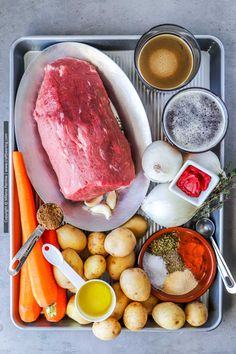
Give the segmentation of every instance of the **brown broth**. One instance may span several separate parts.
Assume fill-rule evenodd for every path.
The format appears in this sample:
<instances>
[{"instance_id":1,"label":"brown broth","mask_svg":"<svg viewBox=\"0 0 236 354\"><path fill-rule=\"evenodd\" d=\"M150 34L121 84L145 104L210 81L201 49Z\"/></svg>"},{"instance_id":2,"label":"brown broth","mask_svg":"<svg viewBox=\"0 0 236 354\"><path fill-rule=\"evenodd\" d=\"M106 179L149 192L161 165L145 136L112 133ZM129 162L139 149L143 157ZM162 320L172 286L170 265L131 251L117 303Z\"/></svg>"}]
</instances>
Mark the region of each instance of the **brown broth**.
<instances>
[{"instance_id":1,"label":"brown broth","mask_svg":"<svg viewBox=\"0 0 236 354\"><path fill-rule=\"evenodd\" d=\"M176 35L166 34L159 35L151 39L145 44L140 53L138 61L138 67L142 77L148 83L156 88L165 89L173 89L178 87L185 83L190 75L193 67L193 57L191 49L186 42Z\"/></svg>"}]
</instances>

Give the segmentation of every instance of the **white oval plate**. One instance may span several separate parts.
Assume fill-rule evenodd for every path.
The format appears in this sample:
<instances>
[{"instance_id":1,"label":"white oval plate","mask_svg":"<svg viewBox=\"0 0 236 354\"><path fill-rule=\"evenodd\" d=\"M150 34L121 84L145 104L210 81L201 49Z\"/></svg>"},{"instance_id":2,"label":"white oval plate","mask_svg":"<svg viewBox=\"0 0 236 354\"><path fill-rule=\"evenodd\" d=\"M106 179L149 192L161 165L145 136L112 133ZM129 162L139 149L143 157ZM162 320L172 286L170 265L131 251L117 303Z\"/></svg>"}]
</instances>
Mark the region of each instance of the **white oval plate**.
<instances>
[{"instance_id":1,"label":"white oval plate","mask_svg":"<svg viewBox=\"0 0 236 354\"><path fill-rule=\"evenodd\" d=\"M85 230L96 231L106 231L118 227L128 220L137 211L145 196L149 186L149 182L142 172L141 161L142 155L145 149L151 142L151 132L145 111L137 92L128 78L118 65L106 55L100 51L88 45L80 43L67 42L53 45L44 50L28 67L23 76L18 89L15 108L15 121L16 137L18 148L23 154L28 175L35 190L41 199L45 202L53 202L58 204L63 208L65 221ZM48 157L42 146L36 123L33 117L33 113L39 89L43 79L45 65L63 57L73 57L85 60L95 65L103 81L109 96L115 107L122 122L126 136L131 146L136 172L136 177L131 186L119 192L119 200L111 218L107 220L101 215L94 215L84 209L82 202L73 202L65 199L60 191L56 175L51 165Z\"/></svg>"}]
</instances>

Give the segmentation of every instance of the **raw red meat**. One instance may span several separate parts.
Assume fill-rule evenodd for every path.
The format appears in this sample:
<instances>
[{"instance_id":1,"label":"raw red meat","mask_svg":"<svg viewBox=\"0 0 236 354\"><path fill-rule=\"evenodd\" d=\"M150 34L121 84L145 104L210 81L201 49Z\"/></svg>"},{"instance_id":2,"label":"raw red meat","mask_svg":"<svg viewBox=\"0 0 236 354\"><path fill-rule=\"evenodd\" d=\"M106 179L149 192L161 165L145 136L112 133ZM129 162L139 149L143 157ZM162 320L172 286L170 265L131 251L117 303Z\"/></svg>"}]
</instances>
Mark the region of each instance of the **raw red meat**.
<instances>
[{"instance_id":1,"label":"raw red meat","mask_svg":"<svg viewBox=\"0 0 236 354\"><path fill-rule=\"evenodd\" d=\"M67 57L46 65L44 78L38 96L34 113L34 117L37 122L42 144L48 155L59 182L60 187L65 198L75 201L87 200L119 188L129 186L135 177L135 172L128 141L120 129L111 109L108 96L101 79L94 66L85 61Z\"/></svg>"}]
</instances>

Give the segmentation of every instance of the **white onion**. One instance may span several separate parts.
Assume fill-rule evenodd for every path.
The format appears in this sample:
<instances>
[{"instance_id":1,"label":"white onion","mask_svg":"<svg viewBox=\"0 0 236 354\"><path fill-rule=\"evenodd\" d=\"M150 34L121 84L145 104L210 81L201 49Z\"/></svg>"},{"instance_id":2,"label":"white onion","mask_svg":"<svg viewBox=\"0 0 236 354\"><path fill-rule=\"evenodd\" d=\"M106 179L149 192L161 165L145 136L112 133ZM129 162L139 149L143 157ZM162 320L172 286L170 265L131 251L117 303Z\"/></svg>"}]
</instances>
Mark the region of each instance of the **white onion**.
<instances>
[{"instance_id":1,"label":"white onion","mask_svg":"<svg viewBox=\"0 0 236 354\"><path fill-rule=\"evenodd\" d=\"M191 160L198 163L207 169L214 173L218 175L222 173L223 172L219 159L216 154L211 151L207 151L207 152L200 153L194 154L196 153L189 153L184 155L184 162L188 160Z\"/></svg>"},{"instance_id":2,"label":"white onion","mask_svg":"<svg viewBox=\"0 0 236 354\"><path fill-rule=\"evenodd\" d=\"M143 155L142 160L142 165L145 175L152 181L161 183L170 182L176 175L181 167L183 163L183 158L181 153L176 149L171 146L171 145L164 141L159 140L154 142L148 146Z\"/></svg>"},{"instance_id":3,"label":"white onion","mask_svg":"<svg viewBox=\"0 0 236 354\"><path fill-rule=\"evenodd\" d=\"M169 184L167 183L165 184L160 184L155 187L144 200L141 208L147 215L149 217L158 224L165 227L179 226L189 221L194 215L197 209L197 208L188 202L174 194L173 192L169 191Z\"/></svg>"}]
</instances>

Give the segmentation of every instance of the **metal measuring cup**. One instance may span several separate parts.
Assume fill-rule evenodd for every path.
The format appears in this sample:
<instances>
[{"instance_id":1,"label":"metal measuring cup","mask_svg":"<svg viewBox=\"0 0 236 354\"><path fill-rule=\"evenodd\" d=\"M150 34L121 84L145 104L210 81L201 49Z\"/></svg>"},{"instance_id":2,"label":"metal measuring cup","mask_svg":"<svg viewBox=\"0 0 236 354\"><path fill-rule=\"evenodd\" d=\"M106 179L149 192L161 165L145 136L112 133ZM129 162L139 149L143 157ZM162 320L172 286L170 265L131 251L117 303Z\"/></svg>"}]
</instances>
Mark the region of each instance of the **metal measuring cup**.
<instances>
[{"instance_id":1,"label":"metal measuring cup","mask_svg":"<svg viewBox=\"0 0 236 354\"><path fill-rule=\"evenodd\" d=\"M116 305L116 296L114 291L112 287L106 282L100 279L94 279L86 281L76 273L72 267L65 261L61 252L54 246L50 244L44 244L42 248L43 254L47 261L58 268L71 282L77 290L75 297L75 305L81 316L86 320L92 322L98 322L107 319L113 312ZM112 298L110 306L105 314L101 316L92 316L84 312L81 308L79 302L79 294L82 288L87 284L93 282L100 282L106 285L109 289Z\"/></svg>"},{"instance_id":2,"label":"metal measuring cup","mask_svg":"<svg viewBox=\"0 0 236 354\"><path fill-rule=\"evenodd\" d=\"M8 273L12 276L14 276L18 273L37 242L40 238L45 230L54 230L61 226L64 218L62 209L57 205L53 203L47 203L41 205L37 212L37 220L39 224L36 228L11 261L8 269Z\"/></svg>"}]
</instances>

